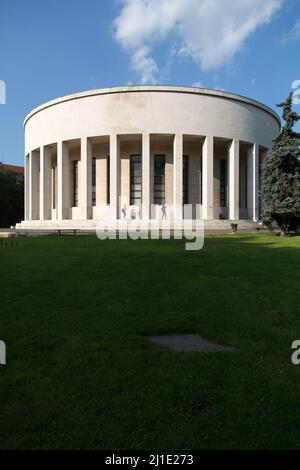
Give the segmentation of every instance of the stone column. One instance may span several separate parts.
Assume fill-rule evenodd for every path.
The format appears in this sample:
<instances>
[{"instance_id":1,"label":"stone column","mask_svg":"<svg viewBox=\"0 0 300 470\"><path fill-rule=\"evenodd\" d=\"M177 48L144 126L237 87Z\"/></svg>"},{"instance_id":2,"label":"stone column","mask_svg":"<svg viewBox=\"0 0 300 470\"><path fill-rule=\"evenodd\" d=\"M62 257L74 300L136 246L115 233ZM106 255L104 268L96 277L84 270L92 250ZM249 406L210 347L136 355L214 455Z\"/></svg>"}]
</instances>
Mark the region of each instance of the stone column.
<instances>
[{"instance_id":1,"label":"stone column","mask_svg":"<svg viewBox=\"0 0 300 470\"><path fill-rule=\"evenodd\" d=\"M213 205L213 201L214 193L213 195L214 181L214 177L213 173L214 169L214 140L212 136L207 136L203 145L202 158L202 174L203 196L203 218L206 220L212 220L214 217Z\"/></svg>"},{"instance_id":2,"label":"stone column","mask_svg":"<svg viewBox=\"0 0 300 470\"><path fill-rule=\"evenodd\" d=\"M119 188L120 166L120 144L118 135L114 134L110 136L110 217L114 219L119 219Z\"/></svg>"},{"instance_id":3,"label":"stone column","mask_svg":"<svg viewBox=\"0 0 300 470\"><path fill-rule=\"evenodd\" d=\"M81 139L81 160L79 180L79 205L81 209L81 215L83 220L86 220L92 218L92 143L90 139L85 137Z\"/></svg>"},{"instance_id":4,"label":"stone column","mask_svg":"<svg viewBox=\"0 0 300 470\"><path fill-rule=\"evenodd\" d=\"M258 221L259 217L259 148L257 144L253 144L248 148L247 163L248 174L247 191L248 199L247 203L248 211L248 215L249 219L253 219L254 221Z\"/></svg>"},{"instance_id":5,"label":"stone column","mask_svg":"<svg viewBox=\"0 0 300 470\"><path fill-rule=\"evenodd\" d=\"M69 219L70 215L70 170L69 149L67 143L61 141L57 143L57 205L56 203L57 219L60 221L65 219Z\"/></svg>"},{"instance_id":6,"label":"stone column","mask_svg":"<svg viewBox=\"0 0 300 470\"><path fill-rule=\"evenodd\" d=\"M58 200L58 194L57 173L57 161L55 165L55 166L52 167L51 172L51 219L53 220L57 220L58 214L57 208ZM53 213L53 209L55 210Z\"/></svg>"},{"instance_id":7,"label":"stone column","mask_svg":"<svg viewBox=\"0 0 300 470\"><path fill-rule=\"evenodd\" d=\"M174 215L174 219L182 219L183 213L183 134L176 134L174 138L173 153L173 195Z\"/></svg>"},{"instance_id":8,"label":"stone column","mask_svg":"<svg viewBox=\"0 0 300 470\"><path fill-rule=\"evenodd\" d=\"M262 182L262 165L269 152L269 149L263 148L258 146L258 202L258 220L261 216L264 208L264 202L262 197L261 194L262 186L261 188Z\"/></svg>"},{"instance_id":9,"label":"stone column","mask_svg":"<svg viewBox=\"0 0 300 470\"><path fill-rule=\"evenodd\" d=\"M29 161L30 157L29 155L25 155L24 164L24 220L26 221L30 220L29 213Z\"/></svg>"},{"instance_id":10,"label":"stone column","mask_svg":"<svg viewBox=\"0 0 300 470\"><path fill-rule=\"evenodd\" d=\"M51 160L52 154L50 149L44 146L40 147L40 220L51 220Z\"/></svg>"},{"instance_id":11,"label":"stone column","mask_svg":"<svg viewBox=\"0 0 300 470\"><path fill-rule=\"evenodd\" d=\"M239 140L234 139L230 145L229 154L229 220L239 220Z\"/></svg>"},{"instance_id":12,"label":"stone column","mask_svg":"<svg viewBox=\"0 0 300 470\"><path fill-rule=\"evenodd\" d=\"M150 134L143 134L142 137L142 211L143 209L142 218L148 221L151 207L150 206Z\"/></svg>"},{"instance_id":13,"label":"stone column","mask_svg":"<svg viewBox=\"0 0 300 470\"><path fill-rule=\"evenodd\" d=\"M29 153L29 220L39 220L39 154L36 150Z\"/></svg>"}]
</instances>

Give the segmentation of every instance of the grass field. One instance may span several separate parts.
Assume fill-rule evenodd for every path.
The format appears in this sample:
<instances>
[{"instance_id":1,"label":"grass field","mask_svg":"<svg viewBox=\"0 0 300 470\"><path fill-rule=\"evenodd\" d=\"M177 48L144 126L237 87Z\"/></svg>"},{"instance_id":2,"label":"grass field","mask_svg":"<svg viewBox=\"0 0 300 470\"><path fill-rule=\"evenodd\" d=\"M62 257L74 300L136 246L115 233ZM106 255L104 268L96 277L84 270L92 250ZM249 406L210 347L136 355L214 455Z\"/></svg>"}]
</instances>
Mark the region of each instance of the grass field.
<instances>
[{"instance_id":1,"label":"grass field","mask_svg":"<svg viewBox=\"0 0 300 470\"><path fill-rule=\"evenodd\" d=\"M7 344L7 366L0 366L0 449L149 449L300 448L300 367L291 364L291 343L300 336L300 237L284 238L260 235L219 236L207 238L203 251L184 251L184 241L100 241L95 237L50 236L41 238L19 238L17 246L0 247L0 338ZM238 349L237 353L177 353L151 343L145 336L173 333L198 333L206 338Z\"/></svg>"}]
</instances>

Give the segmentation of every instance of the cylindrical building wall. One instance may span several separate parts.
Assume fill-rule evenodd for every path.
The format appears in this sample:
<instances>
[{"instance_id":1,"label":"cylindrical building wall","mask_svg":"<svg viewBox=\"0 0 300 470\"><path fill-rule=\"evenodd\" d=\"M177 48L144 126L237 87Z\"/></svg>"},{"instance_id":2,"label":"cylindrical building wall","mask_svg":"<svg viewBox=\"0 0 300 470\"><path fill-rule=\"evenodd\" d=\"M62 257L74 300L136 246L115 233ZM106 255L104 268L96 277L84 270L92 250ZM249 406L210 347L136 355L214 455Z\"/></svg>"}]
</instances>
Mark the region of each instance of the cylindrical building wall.
<instances>
[{"instance_id":1,"label":"cylindrical building wall","mask_svg":"<svg viewBox=\"0 0 300 470\"><path fill-rule=\"evenodd\" d=\"M203 219L210 221L224 219L257 221L259 217L259 172L260 162L280 128L280 120L274 111L258 102L233 94L212 90L178 87L152 86L93 90L64 97L47 103L32 111L25 120L25 219L20 227L35 228L93 227L102 218L127 219L180 218L184 216L183 205L193 205L193 218L196 214L195 207L199 205Z\"/></svg>"}]
</instances>

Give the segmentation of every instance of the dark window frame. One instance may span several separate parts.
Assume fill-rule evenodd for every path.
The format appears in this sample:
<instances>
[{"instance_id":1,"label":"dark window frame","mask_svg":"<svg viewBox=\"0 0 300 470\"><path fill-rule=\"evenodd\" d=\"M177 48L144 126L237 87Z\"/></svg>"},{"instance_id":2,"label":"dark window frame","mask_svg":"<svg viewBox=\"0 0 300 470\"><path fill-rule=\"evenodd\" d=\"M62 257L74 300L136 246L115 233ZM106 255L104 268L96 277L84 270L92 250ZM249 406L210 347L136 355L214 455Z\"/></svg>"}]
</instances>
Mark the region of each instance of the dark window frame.
<instances>
[{"instance_id":1,"label":"dark window frame","mask_svg":"<svg viewBox=\"0 0 300 470\"><path fill-rule=\"evenodd\" d=\"M183 199L183 205L185 205L189 204L189 156L187 155L183 155L183 172L182 170L183 176L182 174L183 180L183 189L182 187L183 195L182 193Z\"/></svg>"},{"instance_id":2,"label":"dark window frame","mask_svg":"<svg viewBox=\"0 0 300 470\"><path fill-rule=\"evenodd\" d=\"M107 158L107 173L106 177L107 193L106 195L107 199L107 205L111 204L110 203L110 155L108 155Z\"/></svg>"},{"instance_id":3,"label":"dark window frame","mask_svg":"<svg viewBox=\"0 0 300 470\"><path fill-rule=\"evenodd\" d=\"M131 154L130 157L130 205L141 205L142 203L142 154Z\"/></svg>"},{"instance_id":4,"label":"dark window frame","mask_svg":"<svg viewBox=\"0 0 300 470\"><path fill-rule=\"evenodd\" d=\"M96 164L97 160L94 156L92 159L92 206L95 207L96 205Z\"/></svg>"},{"instance_id":5,"label":"dark window frame","mask_svg":"<svg viewBox=\"0 0 300 470\"><path fill-rule=\"evenodd\" d=\"M72 160L72 207L78 207L78 160Z\"/></svg>"},{"instance_id":6,"label":"dark window frame","mask_svg":"<svg viewBox=\"0 0 300 470\"><path fill-rule=\"evenodd\" d=\"M221 157L220 162L220 207L225 208L226 208L228 203L227 198L227 185L228 177L227 173L228 169L227 160Z\"/></svg>"},{"instance_id":7,"label":"dark window frame","mask_svg":"<svg viewBox=\"0 0 300 470\"><path fill-rule=\"evenodd\" d=\"M52 208L55 209L56 209L56 168L58 167L54 166L52 168Z\"/></svg>"},{"instance_id":8,"label":"dark window frame","mask_svg":"<svg viewBox=\"0 0 300 470\"><path fill-rule=\"evenodd\" d=\"M154 204L159 205L165 204L165 174L166 158L166 154L155 154L154 157Z\"/></svg>"}]
</instances>

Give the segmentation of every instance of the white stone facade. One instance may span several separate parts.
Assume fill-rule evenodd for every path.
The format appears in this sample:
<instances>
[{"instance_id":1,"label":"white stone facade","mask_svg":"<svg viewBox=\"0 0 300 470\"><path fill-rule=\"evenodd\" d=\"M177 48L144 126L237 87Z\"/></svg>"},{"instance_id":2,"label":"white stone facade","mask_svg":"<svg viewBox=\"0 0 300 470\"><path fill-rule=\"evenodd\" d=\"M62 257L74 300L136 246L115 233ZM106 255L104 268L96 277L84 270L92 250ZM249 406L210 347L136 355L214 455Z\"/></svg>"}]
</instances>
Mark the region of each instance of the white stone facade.
<instances>
[{"instance_id":1,"label":"white stone facade","mask_svg":"<svg viewBox=\"0 0 300 470\"><path fill-rule=\"evenodd\" d=\"M130 87L94 90L64 97L47 103L32 111L25 120L25 220L17 226L24 229L95 228L99 220L108 219L137 218L148 220L162 217L162 203L166 206L167 218L174 220L184 217L183 204L193 205L192 216L201 215L210 227L219 226L219 219L247 221L258 221L260 211L259 184L260 178L260 164L280 128L280 119L274 111L260 103L237 95L214 90L180 87L152 86Z\"/></svg>"}]
</instances>

